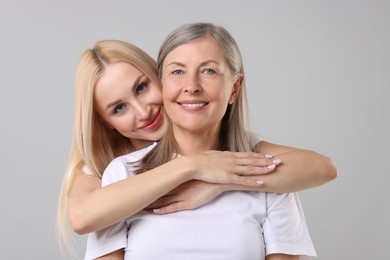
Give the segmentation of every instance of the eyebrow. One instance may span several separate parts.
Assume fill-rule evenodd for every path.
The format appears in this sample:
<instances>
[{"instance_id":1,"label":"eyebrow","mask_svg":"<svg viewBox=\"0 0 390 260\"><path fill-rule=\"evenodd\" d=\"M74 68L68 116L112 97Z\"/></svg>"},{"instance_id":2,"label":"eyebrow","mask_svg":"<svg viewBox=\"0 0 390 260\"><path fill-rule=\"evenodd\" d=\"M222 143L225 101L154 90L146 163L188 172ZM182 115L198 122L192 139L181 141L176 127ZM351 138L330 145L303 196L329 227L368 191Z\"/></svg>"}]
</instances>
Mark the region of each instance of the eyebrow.
<instances>
[{"instance_id":1,"label":"eyebrow","mask_svg":"<svg viewBox=\"0 0 390 260\"><path fill-rule=\"evenodd\" d=\"M139 85L139 83L144 76L144 74L142 74L138 76L132 85L130 89L134 89L135 87ZM116 100L110 103L106 106L105 111L109 110L111 107L115 106L123 101L121 99L117 99L119 100Z\"/></svg>"},{"instance_id":2,"label":"eyebrow","mask_svg":"<svg viewBox=\"0 0 390 260\"><path fill-rule=\"evenodd\" d=\"M219 65L220 63L218 61L214 60L207 60L203 62L199 65L202 66L203 66L210 63L214 63ZM176 65L180 66L185 67L185 64L181 62L175 61L172 62L166 65L167 66Z\"/></svg>"}]
</instances>

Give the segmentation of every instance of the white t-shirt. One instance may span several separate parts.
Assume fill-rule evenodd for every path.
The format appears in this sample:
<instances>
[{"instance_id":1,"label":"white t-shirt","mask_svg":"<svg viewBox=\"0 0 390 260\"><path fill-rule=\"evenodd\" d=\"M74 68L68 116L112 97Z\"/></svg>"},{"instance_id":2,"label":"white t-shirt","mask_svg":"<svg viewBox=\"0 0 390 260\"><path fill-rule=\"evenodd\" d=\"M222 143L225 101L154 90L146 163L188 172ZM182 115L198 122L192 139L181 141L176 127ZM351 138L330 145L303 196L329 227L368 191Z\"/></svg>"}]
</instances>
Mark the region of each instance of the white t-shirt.
<instances>
[{"instance_id":1,"label":"white t-shirt","mask_svg":"<svg viewBox=\"0 0 390 260\"><path fill-rule=\"evenodd\" d=\"M124 247L126 260L156 260L160 259L175 260L218 260L257 260L264 259L266 254L281 253L294 255L315 256L316 254L306 224L303 212L298 197L296 193L281 194L273 193L232 191L224 193L205 205L195 210L187 210L165 215L156 215L152 212L143 210L124 221L105 229L89 235L85 259L93 259ZM102 181L103 186L125 179L134 175L128 163L137 161L153 148L155 144L146 148L114 159L105 170Z\"/></svg>"}]
</instances>

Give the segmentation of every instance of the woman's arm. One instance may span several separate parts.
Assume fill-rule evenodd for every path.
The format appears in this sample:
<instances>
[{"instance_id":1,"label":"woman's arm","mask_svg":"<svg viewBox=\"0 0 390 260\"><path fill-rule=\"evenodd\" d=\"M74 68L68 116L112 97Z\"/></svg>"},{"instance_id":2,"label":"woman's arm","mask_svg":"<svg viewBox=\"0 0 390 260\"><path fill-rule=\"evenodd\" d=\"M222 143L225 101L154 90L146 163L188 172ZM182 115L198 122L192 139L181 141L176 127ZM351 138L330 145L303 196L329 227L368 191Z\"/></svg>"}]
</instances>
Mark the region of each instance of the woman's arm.
<instances>
[{"instance_id":1,"label":"woman's arm","mask_svg":"<svg viewBox=\"0 0 390 260\"><path fill-rule=\"evenodd\" d=\"M322 185L336 178L338 174L336 168L330 159L325 156L312 151L274 144L263 141L256 144L256 151L263 154L272 154L276 158L280 159L281 163L276 167L272 174L249 177L262 180L265 184L255 187L245 187L241 185L229 184L225 185L200 182L194 182L183 185L174 190L152 204L147 208L154 209L155 214L165 214L187 209L194 209L210 201L223 192L233 190L238 190L259 191L284 193L300 191Z\"/></svg>"},{"instance_id":2,"label":"woman's arm","mask_svg":"<svg viewBox=\"0 0 390 260\"><path fill-rule=\"evenodd\" d=\"M264 183L258 190L268 192L278 192L283 193L300 191L322 185L336 178L338 174L337 169L331 160L331 159L321 154L311 151L274 144L263 141L256 144L256 151L260 153L268 153L278 157L282 162L276 169L273 174L262 176Z\"/></svg>"},{"instance_id":3,"label":"woman's arm","mask_svg":"<svg viewBox=\"0 0 390 260\"><path fill-rule=\"evenodd\" d=\"M274 167L267 168L273 163L268 159L262 157L255 153L240 153L209 151L201 155L193 156L184 156L169 162L152 170L112 184L101 188L101 180L97 177L85 174L81 170L77 173L69 194L68 206L70 223L75 231L80 234L96 231L112 225L133 215L181 184L193 179L216 183L230 184L234 183L243 186L259 186L258 177L252 178L239 175L255 175L273 172Z\"/></svg>"},{"instance_id":4,"label":"woman's arm","mask_svg":"<svg viewBox=\"0 0 390 260\"><path fill-rule=\"evenodd\" d=\"M338 174L337 168L336 168L331 159L323 155L312 151L274 144L262 141L256 145L256 151L263 154L271 154L281 160L281 162L272 174L264 175L260 177L264 184L257 187L244 187L240 185L221 185L221 189L228 190L245 190L284 193L295 192L311 188L322 185L336 178Z\"/></svg>"}]
</instances>

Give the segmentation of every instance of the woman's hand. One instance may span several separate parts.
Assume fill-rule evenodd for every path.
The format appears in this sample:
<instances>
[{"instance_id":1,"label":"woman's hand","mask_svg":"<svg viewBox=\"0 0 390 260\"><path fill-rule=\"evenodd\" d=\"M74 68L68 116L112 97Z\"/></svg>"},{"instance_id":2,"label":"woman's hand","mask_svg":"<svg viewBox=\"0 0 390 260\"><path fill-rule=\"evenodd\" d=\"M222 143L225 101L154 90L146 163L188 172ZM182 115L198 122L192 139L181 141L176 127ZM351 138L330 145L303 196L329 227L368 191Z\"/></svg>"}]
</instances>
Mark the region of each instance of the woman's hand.
<instances>
[{"instance_id":1,"label":"woman's hand","mask_svg":"<svg viewBox=\"0 0 390 260\"><path fill-rule=\"evenodd\" d=\"M200 180L205 182L225 184L236 184L248 186L258 186L262 184L261 178L257 179L249 178L249 176L267 174L275 170L276 166L281 163L281 160L274 158L270 155L265 155L258 153L246 152L208 151L201 154L187 157L192 163L192 164L193 179Z\"/></svg>"},{"instance_id":2,"label":"woman's hand","mask_svg":"<svg viewBox=\"0 0 390 260\"><path fill-rule=\"evenodd\" d=\"M163 214L173 213L173 212L185 210L195 209L207 203L215 198L222 193L225 189L223 184L215 184L192 180L185 183L179 186L147 207L146 209L153 210L154 213L162 215Z\"/></svg>"}]
</instances>

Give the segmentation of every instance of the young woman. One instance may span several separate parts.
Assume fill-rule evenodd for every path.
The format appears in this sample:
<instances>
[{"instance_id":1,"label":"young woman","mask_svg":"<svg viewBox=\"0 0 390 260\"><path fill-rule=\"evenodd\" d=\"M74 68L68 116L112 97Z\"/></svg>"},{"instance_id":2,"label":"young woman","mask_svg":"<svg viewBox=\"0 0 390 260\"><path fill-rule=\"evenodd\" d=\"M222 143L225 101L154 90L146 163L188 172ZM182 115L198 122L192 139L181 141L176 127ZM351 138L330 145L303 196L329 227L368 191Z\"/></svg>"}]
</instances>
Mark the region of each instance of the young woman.
<instances>
[{"instance_id":1,"label":"young woman","mask_svg":"<svg viewBox=\"0 0 390 260\"><path fill-rule=\"evenodd\" d=\"M163 85L164 108L172 122L162 140L136 152L119 157L110 163L103 176L103 186L147 174L157 166L198 155L210 150L226 150L238 152L248 152L253 149L259 152L271 152L285 156L288 162L286 168L291 167L289 160L295 156L296 149L263 142L253 143L244 127L243 107L245 91L243 66L237 45L225 29L208 24L191 24L180 27L170 34L160 49L158 66ZM215 198L207 204L195 210L178 212L162 216L158 216L147 210L143 210L126 220L104 230L91 234L89 238L86 259L104 258L121 259L125 248L125 258L134 260L139 259L264 259L266 254L268 259L298 259L299 255L315 255L299 201L296 194L279 194L273 193L232 191ZM199 178L196 173L185 171L180 176L184 181ZM203 181L209 181L209 172L200 173ZM321 165L328 171L337 171L327 163ZM277 167L277 172L285 163L283 158L283 164ZM141 164L134 164L141 159Z\"/></svg>"}]
</instances>

